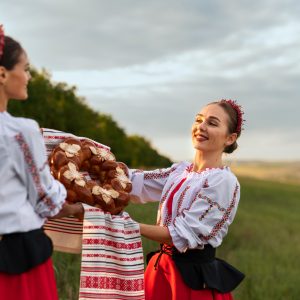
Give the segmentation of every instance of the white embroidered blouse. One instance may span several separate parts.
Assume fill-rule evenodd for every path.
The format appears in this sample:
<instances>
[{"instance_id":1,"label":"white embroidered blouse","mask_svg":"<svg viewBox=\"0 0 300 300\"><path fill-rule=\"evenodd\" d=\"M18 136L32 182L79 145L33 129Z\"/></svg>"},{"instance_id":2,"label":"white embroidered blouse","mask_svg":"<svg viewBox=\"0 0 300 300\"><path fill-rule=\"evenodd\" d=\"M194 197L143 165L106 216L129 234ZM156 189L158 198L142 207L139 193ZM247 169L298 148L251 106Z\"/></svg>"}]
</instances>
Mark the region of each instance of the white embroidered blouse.
<instances>
[{"instance_id":1,"label":"white embroidered blouse","mask_svg":"<svg viewBox=\"0 0 300 300\"><path fill-rule=\"evenodd\" d=\"M131 170L131 178L133 185L133 189L131 193L132 201L141 203L157 201L160 201L157 218L157 224L168 227L174 245L181 253L187 249L202 248L208 243L215 247L219 246L227 233L228 227L232 222L235 216L240 196L240 186L238 181L234 174L230 171L229 167L210 169L200 172L192 172L192 163L184 162L174 164L171 168L149 171Z\"/></svg>"},{"instance_id":2,"label":"white embroidered blouse","mask_svg":"<svg viewBox=\"0 0 300 300\"><path fill-rule=\"evenodd\" d=\"M24 232L40 228L44 223L45 219L58 213L65 201L66 193L64 186L54 179L50 173L49 167L47 163L47 159L44 142L37 123L30 119L12 117L8 112L0 112L0 235L16 232Z\"/></svg>"}]
</instances>

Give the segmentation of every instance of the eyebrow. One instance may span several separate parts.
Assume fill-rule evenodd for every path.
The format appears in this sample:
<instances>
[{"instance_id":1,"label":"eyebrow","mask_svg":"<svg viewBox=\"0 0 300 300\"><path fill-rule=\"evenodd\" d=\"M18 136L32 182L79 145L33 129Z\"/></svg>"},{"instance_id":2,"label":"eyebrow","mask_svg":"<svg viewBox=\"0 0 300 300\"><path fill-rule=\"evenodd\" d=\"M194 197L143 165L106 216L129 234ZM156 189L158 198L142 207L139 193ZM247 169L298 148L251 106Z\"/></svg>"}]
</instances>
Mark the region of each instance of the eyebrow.
<instances>
[{"instance_id":1,"label":"eyebrow","mask_svg":"<svg viewBox=\"0 0 300 300\"><path fill-rule=\"evenodd\" d=\"M219 122L221 122L220 119L214 116L210 116L209 119L213 119ZM201 114L197 114L196 117L198 116L203 117L205 116Z\"/></svg>"}]
</instances>

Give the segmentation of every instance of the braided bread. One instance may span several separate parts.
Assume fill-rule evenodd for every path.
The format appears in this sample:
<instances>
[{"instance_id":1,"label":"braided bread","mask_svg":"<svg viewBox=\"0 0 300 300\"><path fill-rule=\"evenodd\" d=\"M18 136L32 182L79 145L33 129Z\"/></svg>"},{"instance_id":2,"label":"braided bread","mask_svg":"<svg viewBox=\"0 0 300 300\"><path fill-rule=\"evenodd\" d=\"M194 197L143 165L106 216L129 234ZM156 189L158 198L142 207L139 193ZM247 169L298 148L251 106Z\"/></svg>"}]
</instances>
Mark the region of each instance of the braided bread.
<instances>
[{"instance_id":1,"label":"braided bread","mask_svg":"<svg viewBox=\"0 0 300 300\"><path fill-rule=\"evenodd\" d=\"M81 202L98 207L107 212L114 214L120 213L129 202L129 193L132 189L132 185L128 177L128 171L126 165L120 162L116 162L115 156L107 149L101 148L89 140L85 140L81 141L75 138L67 138L53 149L49 157L49 162L51 173L57 179L66 187L67 193L67 201L72 203Z\"/></svg>"}]
</instances>

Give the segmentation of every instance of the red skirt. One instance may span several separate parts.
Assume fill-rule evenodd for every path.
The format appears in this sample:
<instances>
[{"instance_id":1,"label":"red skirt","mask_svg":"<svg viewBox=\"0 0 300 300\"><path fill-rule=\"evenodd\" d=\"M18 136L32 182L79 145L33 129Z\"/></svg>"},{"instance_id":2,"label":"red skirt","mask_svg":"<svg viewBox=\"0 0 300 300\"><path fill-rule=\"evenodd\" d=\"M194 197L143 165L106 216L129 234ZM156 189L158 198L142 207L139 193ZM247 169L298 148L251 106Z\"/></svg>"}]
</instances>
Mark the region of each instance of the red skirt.
<instances>
[{"instance_id":1,"label":"red skirt","mask_svg":"<svg viewBox=\"0 0 300 300\"><path fill-rule=\"evenodd\" d=\"M159 254L157 252L151 259L149 263L145 272L145 300L216 300L233 300L231 293L227 293L223 294L218 292L215 290L206 289L200 290L193 290L188 287L183 281L179 272L176 267L174 262L170 256L165 254L162 255L156 270L154 269L154 265Z\"/></svg>"},{"instance_id":2,"label":"red skirt","mask_svg":"<svg viewBox=\"0 0 300 300\"><path fill-rule=\"evenodd\" d=\"M50 257L47 261L35 267L24 273L15 275L15 274L12 275L0 272L0 299L11 300L58 300L58 297L55 279L53 267L52 262Z\"/></svg>"}]
</instances>

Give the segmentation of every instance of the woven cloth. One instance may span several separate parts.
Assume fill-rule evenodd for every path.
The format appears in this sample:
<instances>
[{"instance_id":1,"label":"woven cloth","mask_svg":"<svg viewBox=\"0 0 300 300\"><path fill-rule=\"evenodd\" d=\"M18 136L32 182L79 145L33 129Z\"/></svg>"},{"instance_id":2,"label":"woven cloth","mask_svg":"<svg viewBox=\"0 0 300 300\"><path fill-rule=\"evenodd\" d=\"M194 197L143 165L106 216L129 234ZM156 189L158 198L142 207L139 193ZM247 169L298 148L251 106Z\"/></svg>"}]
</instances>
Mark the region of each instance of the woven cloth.
<instances>
[{"instance_id":1,"label":"woven cloth","mask_svg":"<svg viewBox=\"0 0 300 300\"><path fill-rule=\"evenodd\" d=\"M137 223L133 221L127 213L123 212L118 215L112 215L101 210L84 204L85 210L85 216L83 224L82 253L82 257L79 299L108 299L137 300L144 299L144 262L139 227Z\"/></svg>"},{"instance_id":2,"label":"woven cloth","mask_svg":"<svg viewBox=\"0 0 300 300\"><path fill-rule=\"evenodd\" d=\"M144 262L141 238L138 224L125 212L113 216L109 213L105 213L100 209L93 207L84 204L84 220L80 221L72 217L50 220L44 226L45 232L49 235L53 242L55 250L64 252L75 253L81 253L81 266L79 300L90 299L105 299L140 300L144 299ZM73 135L52 129L43 129L43 135L45 142L48 156L51 153L52 149L68 137L77 137ZM99 147L108 147L99 143L95 143Z\"/></svg>"}]
</instances>

